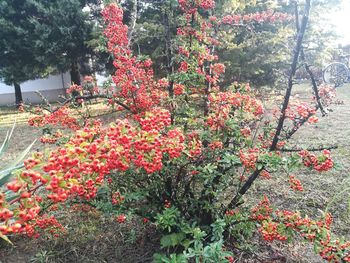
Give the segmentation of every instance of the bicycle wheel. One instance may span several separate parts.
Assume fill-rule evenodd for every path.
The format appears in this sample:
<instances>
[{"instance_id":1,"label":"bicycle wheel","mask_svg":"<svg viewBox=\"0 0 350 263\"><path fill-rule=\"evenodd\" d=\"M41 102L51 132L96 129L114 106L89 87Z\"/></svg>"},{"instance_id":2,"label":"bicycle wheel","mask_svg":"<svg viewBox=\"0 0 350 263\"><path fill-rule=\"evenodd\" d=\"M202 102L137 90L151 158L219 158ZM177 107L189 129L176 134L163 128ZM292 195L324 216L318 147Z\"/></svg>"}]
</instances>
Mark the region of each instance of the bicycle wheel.
<instances>
[{"instance_id":1,"label":"bicycle wheel","mask_svg":"<svg viewBox=\"0 0 350 263\"><path fill-rule=\"evenodd\" d=\"M345 64L337 62L335 62L330 64L324 69L323 74L323 79L325 83L335 85L333 86L338 87L344 84L348 80L349 76L349 70Z\"/></svg>"}]
</instances>

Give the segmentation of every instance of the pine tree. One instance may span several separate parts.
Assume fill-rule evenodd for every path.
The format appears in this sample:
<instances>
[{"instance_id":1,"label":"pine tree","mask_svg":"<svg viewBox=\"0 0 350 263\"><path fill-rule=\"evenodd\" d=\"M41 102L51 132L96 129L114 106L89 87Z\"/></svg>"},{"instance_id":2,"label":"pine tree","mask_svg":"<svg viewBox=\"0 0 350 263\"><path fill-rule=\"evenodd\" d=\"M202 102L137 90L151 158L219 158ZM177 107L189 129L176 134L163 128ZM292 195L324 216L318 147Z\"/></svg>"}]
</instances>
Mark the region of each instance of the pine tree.
<instances>
[{"instance_id":1,"label":"pine tree","mask_svg":"<svg viewBox=\"0 0 350 263\"><path fill-rule=\"evenodd\" d=\"M90 10L101 4L97 0L2 0L0 4L0 77L6 84L15 86L16 104L19 104L22 100L20 85L23 82L28 80L42 77L55 72L61 72L70 71L72 82L80 84L80 64L86 63L93 52L89 44L96 35L92 34L94 28L97 24L93 12L86 12L83 8L89 5L91 6Z\"/></svg>"}]
</instances>

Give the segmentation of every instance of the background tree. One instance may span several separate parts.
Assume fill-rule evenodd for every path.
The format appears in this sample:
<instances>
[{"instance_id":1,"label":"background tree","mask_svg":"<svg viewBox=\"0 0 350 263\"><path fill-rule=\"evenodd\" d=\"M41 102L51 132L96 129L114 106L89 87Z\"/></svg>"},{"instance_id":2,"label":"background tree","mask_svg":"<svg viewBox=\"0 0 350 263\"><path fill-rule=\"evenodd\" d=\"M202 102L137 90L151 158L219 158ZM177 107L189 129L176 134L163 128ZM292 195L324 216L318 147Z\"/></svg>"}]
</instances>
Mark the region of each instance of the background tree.
<instances>
[{"instance_id":1,"label":"background tree","mask_svg":"<svg viewBox=\"0 0 350 263\"><path fill-rule=\"evenodd\" d=\"M14 85L15 89L16 104L21 104L22 98L20 83L30 79L34 79L40 76L50 73L50 69L46 66L44 61L38 60L34 51L35 43L36 40L32 33L34 32L34 25L29 22L29 18L37 13L28 2L24 0L11 0L9 1L1 1L0 6L0 77L7 85Z\"/></svg>"},{"instance_id":2,"label":"background tree","mask_svg":"<svg viewBox=\"0 0 350 263\"><path fill-rule=\"evenodd\" d=\"M0 54L0 76L7 84L15 86L16 102L18 104L22 101L22 97L20 87L20 83L32 79L45 76L52 73L70 71L72 83L80 84L80 70L87 74L91 73L89 63L94 53L93 45L93 40L99 37L94 28L98 27L98 21L95 14L100 14L100 1L96 0L55 0L51 1L37 0L6 0L1 2L0 7L0 48L2 52Z\"/></svg>"},{"instance_id":3,"label":"background tree","mask_svg":"<svg viewBox=\"0 0 350 263\"><path fill-rule=\"evenodd\" d=\"M341 0L332 0L328 1L320 0L315 0L313 3L313 11L310 16L310 22L306 32L305 41L303 46L303 50L305 54L305 63L309 66L311 71L315 74L316 79L321 80L322 78L322 70L326 64L332 59L332 55L336 49L336 44L337 36L334 30L334 26L329 19L324 18L328 16L340 8ZM304 78L307 74L305 67L301 67L297 72L299 76Z\"/></svg>"},{"instance_id":4,"label":"background tree","mask_svg":"<svg viewBox=\"0 0 350 263\"><path fill-rule=\"evenodd\" d=\"M217 51L221 57L226 66L225 83L229 83L233 80L238 80L245 81L248 79L254 84L259 86L273 83L276 78L277 73L272 69L278 68L289 59L290 52L286 49L284 43L292 30L280 23L274 24L262 24L256 23L248 26L236 25L227 33L222 35L223 44ZM132 47L136 54L143 54L147 55L154 61L157 66L155 70L159 76L164 76L168 75L175 59L174 52L176 30L181 19L177 7L177 1L169 0L164 1L152 0L138 0L138 17L133 40ZM218 1L215 15L222 17L225 15L242 15L265 11L271 8L276 8L276 4L264 1L260 2L247 0L248 1ZM125 22L129 24L130 20L130 12L132 5L132 1L126 0L123 4L126 14ZM281 6L277 11L283 12ZM244 80L241 76L245 76Z\"/></svg>"},{"instance_id":5,"label":"background tree","mask_svg":"<svg viewBox=\"0 0 350 263\"><path fill-rule=\"evenodd\" d=\"M219 56L226 67L224 82L229 83L235 80L240 81L248 81L258 87L262 86L279 87L288 73L290 57L293 47L287 44L293 42L294 23L290 21L285 23L252 23L246 26L240 25L233 26L229 31L220 35L223 43L217 50ZM138 14L132 46L135 53L147 55L154 61L156 66L155 71L162 76L166 76L175 58L169 54L174 54L173 46L175 45L174 38L180 15L176 9L177 2L170 0L161 1L157 0L138 0ZM330 56L335 37L328 20L324 19L325 15L339 6L339 0L325 1L319 0L313 2L315 12L311 15L304 46L306 60L313 65L312 70L319 76L325 60ZM249 0L245 1L217 1L216 16L232 15L247 15L272 10L289 14L292 19L294 15L293 5L286 1L260 1ZM134 0L124 0L123 7L126 12L125 22L129 24ZM296 75L301 78L306 75L305 69L299 67Z\"/></svg>"},{"instance_id":6,"label":"background tree","mask_svg":"<svg viewBox=\"0 0 350 263\"><path fill-rule=\"evenodd\" d=\"M36 0L35 5L39 13L39 17L31 17L30 22L35 26L34 33L36 40L35 51L41 61L44 61L50 65L54 66L57 70L63 72L69 69L72 83L80 85L80 73L81 69L86 74L92 74L89 64L94 52L91 44L97 36L94 31L94 27L98 26L98 20L96 17L100 12L100 1L96 0L56 0L50 1Z\"/></svg>"}]
</instances>

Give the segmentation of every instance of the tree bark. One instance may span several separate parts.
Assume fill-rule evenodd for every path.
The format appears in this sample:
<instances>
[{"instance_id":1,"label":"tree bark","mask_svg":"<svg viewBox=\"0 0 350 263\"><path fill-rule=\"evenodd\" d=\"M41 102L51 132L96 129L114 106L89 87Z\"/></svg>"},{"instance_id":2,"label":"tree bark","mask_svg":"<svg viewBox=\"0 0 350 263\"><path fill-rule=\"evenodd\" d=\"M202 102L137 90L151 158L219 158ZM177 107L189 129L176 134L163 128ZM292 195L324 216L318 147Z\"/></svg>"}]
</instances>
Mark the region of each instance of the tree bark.
<instances>
[{"instance_id":1,"label":"tree bark","mask_svg":"<svg viewBox=\"0 0 350 263\"><path fill-rule=\"evenodd\" d=\"M78 64L75 60L71 65L70 75L71 77L71 82L72 84L81 85L80 71L79 70Z\"/></svg>"},{"instance_id":2,"label":"tree bark","mask_svg":"<svg viewBox=\"0 0 350 263\"><path fill-rule=\"evenodd\" d=\"M19 84L15 82L14 84L15 92L15 102L18 107L23 101L21 89L20 84Z\"/></svg>"},{"instance_id":3,"label":"tree bark","mask_svg":"<svg viewBox=\"0 0 350 263\"><path fill-rule=\"evenodd\" d=\"M129 44L131 47L131 43L133 38L133 34L135 29L137 18L137 10L138 0L133 0L133 5L131 13L131 19L128 34L128 38Z\"/></svg>"},{"instance_id":4,"label":"tree bark","mask_svg":"<svg viewBox=\"0 0 350 263\"><path fill-rule=\"evenodd\" d=\"M165 50L167 67L167 77L171 76L174 72L173 58L172 45L171 40L172 42L171 27L170 20L173 16L172 9L171 1L170 5L163 9L164 10L163 17L163 26L165 34L164 36L165 40ZM173 90L174 81L170 81L169 84L168 89L169 97L172 98L174 97L174 88ZM173 125L175 121L175 116L174 112L176 107L176 105L172 103L171 106L170 113L171 111L171 124Z\"/></svg>"}]
</instances>

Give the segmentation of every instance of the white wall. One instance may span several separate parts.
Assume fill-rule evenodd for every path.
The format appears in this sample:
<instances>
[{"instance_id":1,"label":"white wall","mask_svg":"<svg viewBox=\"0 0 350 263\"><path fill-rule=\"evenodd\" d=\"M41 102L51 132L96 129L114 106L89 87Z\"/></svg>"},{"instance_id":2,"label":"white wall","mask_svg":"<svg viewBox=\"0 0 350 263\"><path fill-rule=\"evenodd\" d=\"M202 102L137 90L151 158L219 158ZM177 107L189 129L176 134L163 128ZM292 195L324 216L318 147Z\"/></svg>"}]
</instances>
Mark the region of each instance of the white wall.
<instances>
[{"instance_id":1,"label":"white wall","mask_svg":"<svg viewBox=\"0 0 350 263\"><path fill-rule=\"evenodd\" d=\"M21 88L22 92L33 92L37 91L50 90L65 89L69 87L70 83L70 77L69 73L63 73L65 74L55 75L51 75L47 78L43 79L39 79L27 81L21 84ZM14 88L13 86L9 86L5 84L0 82L0 94L10 94L14 93Z\"/></svg>"},{"instance_id":2,"label":"white wall","mask_svg":"<svg viewBox=\"0 0 350 263\"><path fill-rule=\"evenodd\" d=\"M58 101L60 96L65 95L65 91L70 85L70 74L68 73L57 75L50 75L49 78L32 80L21 83L21 89L24 103L29 103L33 104L42 103L42 98L34 91L40 91L40 93L46 97L49 101L54 102ZM14 87L5 84L0 82L0 106L12 106L15 104L15 100ZM109 79L102 75L96 74L97 83L100 87L105 80Z\"/></svg>"},{"instance_id":3,"label":"white wall","mask_svg":"<svg viewBox=\"0 0 350 263\"><path fill-rule=\"evenodd\" d=\"M34 91L39 91L50 101L54 102L59 100L59 96L64 95L66 90L70 85L70 76L68 72L64 74L56 75L51 75L47 78L43 79L39 79L27 81L21 84L22 95L24 103L32 103L30 104L42 103L42 98ZM15 100L14 87L5 84L0 82L0 106L11 106L15 104Z\"/></svg>"},{"instance_id":4,"label":"white wall","mask_svg":"<svg viewBox=\"0 0 350 263\"><path fill-rule=\"evenodd\" d=\"M106 77L106 76L102 74L103 75L99 74L95 74L96 79L97 83L97 86L103 86L104 82L108 80L109 77Z\"/></svg>"}]
</instances>

